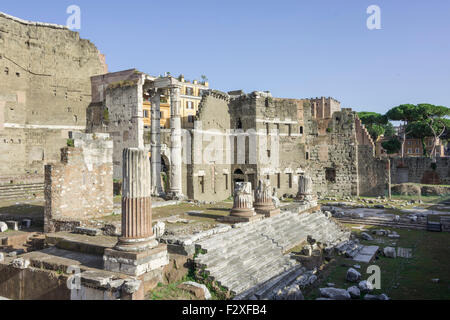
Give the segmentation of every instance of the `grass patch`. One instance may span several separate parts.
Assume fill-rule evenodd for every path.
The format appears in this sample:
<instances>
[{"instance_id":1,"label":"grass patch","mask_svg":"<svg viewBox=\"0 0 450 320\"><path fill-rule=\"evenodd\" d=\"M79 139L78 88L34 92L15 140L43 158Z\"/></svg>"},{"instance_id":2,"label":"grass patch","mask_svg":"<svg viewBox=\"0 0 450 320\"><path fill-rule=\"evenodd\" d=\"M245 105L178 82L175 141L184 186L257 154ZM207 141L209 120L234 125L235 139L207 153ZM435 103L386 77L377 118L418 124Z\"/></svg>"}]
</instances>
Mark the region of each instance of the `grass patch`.
<instances>
[{"instance_id":1,"label":"grass patch","mask_svg":"<svg viewBox=\"0 0 450 320\"><path fill-rule=\"evenodd\" d=\"M347 288L356 284L345 281L346 273L350 265L357 264L361 265L360 273L362 274L362 279L366 279L371 275L366 273L368 265L376 265L380 267L381 273L381 290L375 290L375 294L385 293L393 300L445 300L450 299L450 233L436 233L419 230L396 229L381 227L366 227L367 230L376 229L395 230L400 236L399 240L374 235L374 241L360 241L367 245L378 245L382 249L387 246L411 248L413 257L409 259L398 257L394 259L381 256L370 264L358 263L344 257L339 256L331 263L329 273L322 278L317 287L325 287L328 282L335 283L337 288ZM314 299L319 295L316 287L308 294L307 299ZM362 230L350 229L358 235ZM439 283L433 283L430 279L440 279ZM380 245L379 240L385 241ZM345 225L350 227L353 225Z\"/></svg>"}]
</instances>

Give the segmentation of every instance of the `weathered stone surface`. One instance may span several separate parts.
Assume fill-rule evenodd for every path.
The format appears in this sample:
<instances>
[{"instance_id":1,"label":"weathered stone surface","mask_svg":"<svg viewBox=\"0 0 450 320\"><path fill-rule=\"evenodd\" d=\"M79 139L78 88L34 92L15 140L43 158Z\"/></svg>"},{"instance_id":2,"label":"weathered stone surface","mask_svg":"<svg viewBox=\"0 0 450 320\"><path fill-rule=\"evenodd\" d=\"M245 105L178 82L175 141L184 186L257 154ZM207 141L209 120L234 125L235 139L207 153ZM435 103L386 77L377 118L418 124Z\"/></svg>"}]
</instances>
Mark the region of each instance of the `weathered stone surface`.
<instances>
[{"instance_id":1,"label":"weathered stone surface","mask_svg":"<svg viewBox=\"0 0 450 320\"><path fill-rule=\"evenodd\" d=\"M57 221L67 220L72 221L80 221L112 214L114 205L113 200L112 155L112 141L108 134L84 134L75 132L71 135L74 139L74 147L68 147L61 149L61 162L45 165L45 188L44 231L47 233L59 231Z\"/></svg>"},{"instance_id":2,"label":"weathered stone surface","mask_svg":"<svg viewBox=\"0 0 450 320\"><path fill-rule=\"evenodd\" d=\"M163 236L165 232L165 229L166 227L164 223L160 221L158 221L154 227L153 225L153 233L157 239Z\"/></svg>"},{"instance_id":3,"label":"weathered stone surface","mask_svg":"<svg viewBox=\"0 0 450 320\"><path fill-rule=\"evenodd\" d=\"M32 223L32 220L28 219L24 219L23 218L22 223L23 228L27 228L26 229L31 227Z\"/></svg>"},{"instance_id":4,"label":"weathered stone surface","mask_svg":"<svg viewBox=\"0 0 450 320\"><path fill-rule=\"evenodd\" d=\"M304 297L299 286L295 284L292 285L287 287L283 289L278 291L275 297L275 300L291 300L289 301L298 300L304 300Z\"/></svg>"},{"instance_id":5,"label":"weathered stone surface","mask_svg":"<svg viewBox=\"0 0 450 320\"><path fill-rule=\"evenodd\" d=\"M7 226L8 224L8 228L9 230L18 231L19 229L19 225L18 221L6 221Z\"/></svg>"},{"instance_id":6,"label":"weathered stone surface","mask_svg":"<svg viewBox=\"0 0 450 320\"><path fill-rule=\"evenodd\" d=\"M350 294L344 289L330 288L320 288L319 290L322 297L328 298L334 300L350 300L351 298Z\"/></svg>"},{"instance_id":7,"label":"weathered stone surface","mask_svg":"<svg viewBox=\"0 0 450 320\"><path fill-rule=\"evenodd\" d=\"M359 288L362 293L367 293L373 291L374 288L372 283L366 280L362 280L364 281L360 281L358 285Z\"/></svg>"},{"instance_id":8,"label":"weathered stone surface","mask_svg":"<svg viewBox=\"0 0 450 320\"><path fill-rule=\"evenodd\" d=\"M346 280L350 282L357 282L361 277L361 273L360 273L356 270L352 268L349 268L346 275Z\"/></svg>"},{"instance_id":9,"label":"weathered stone surface","mask_svg":"<svg viewBox=\"0 0 450 320\"><path fill-rule=\"evenodd\" d=\"M30 261L22 258L17 258L12 261L12 266L16 268L22 269L26 269L30 265Z\"/></svg>"},{"instance_id":10,"label":"weathered stone surface","mask_svg":"<svg viewBox=\"0 0 450 320\"><path fill-rule=\"evenodd\" d=\"M115 248L120 251L126 251L130 252L139 251L144 251L156 246L158 243L154 238L152 226L151 195L150 164L148 157L148 153L145 149L133 148L128 148L123 150L123 165L122 208L122 234Z\"/></svg>"},{"instance_id":11,"label":"weathered stone surface","mask_svg":"<svg viewBox=\"0 0 450 320\"><path fill-rule=\"evenodd\" d=\"M369 241L373 241L373 237L368 234L369 233L364 232L362 234L361 232L361 237L365 240Z\"/></svg>"},{"instance_id":12,"label":"weathered stone surface","mask_svg":"<svg viewBox=\"0 0 450 320\"><path fill-rule=\"evenodd\" d=\"M352 286L347 289L347 291L350 295L352 299L359 299L361 295L360 289L356 286Z\"/></svg>"},{"instance_id":13,"label":"weathered stone surface","mask_svg":"<svg viewBox=\"0 0 450 320\"><path fill-rule=\"evenodd\" d=\"M231 216L244 217L251 217L257 215L253 207L253 201L252 188L251 183L245 182L236 182L235 187L234 201L233 208L230 213Z\"/></svg>"},{"instance_id":14,"label":"weathered stone surface","mask_svg":"<svg viewBox=\"0 0 450 320\"><path fill-rule=\"evenodd\" d=\"M395 248L391 247L385 247L383 250L385 256L391 258L396 258L397 255L396 252Z\"/></svg>"},{"instance_id":15,"label":"weathered stone surface","mask_svg":"<svg viewBox=\"0 0 450 320\"><path fill-rule=\"evenodd\" d=\"M192 293L199 299L210 300L212 297L208 289L205 285L194 282L188 281L190 282L184 282L177 287L179 288L188 291Z\"/></svg>"},{"instance_id":16,"label":"weathered stone surface","mask_svg":"<svg viewBox=\"0 0 450 320\"><path fill-rule=\"evenodd\" d=\"M142 281L138 280L128 280L124 282L123 287L122 287L125 292L129 294L132 294L139 290L140 286L142 285Z\"/></svg>"},{"instance_id":17,"label":"weathered stone surface","mask_svg":"<svg viewBox=\"0 0 450 320\"><path fill-rule=\"evenodd\" d=\"M388 296L385 294L375 295L367 294L364 296L364 300L390 300Z\"/></svg>"},{"instance_id":18,"label":"weathered stone surface","mask_svg":"<svg viewBox=\"0 0 450 320\"><path fill-rule=\"evenodd\" d=\"M80 227L76 227L74 231L74 233L81 234L83 234L91 236L96 236L101 234L102 233L101 230L92 228Z\"/></svg>"},{"instance_id":19,"label":"weathered stone surface","mask_svg":"<svg viewBox=\"0 0 450 320\"><path fill-rule=\"evenodd\" d=\"M66 27L26 21L0 13L2 60L2 71L0 75L1 89L0 109L2 104L8 106L8 112L2 111L2 136L8 139L8 143L1 146L0 169L0 177L20 178L36 172L41 182L45 163L60 161L59 149L67 146L68 131L80 131L86 128L86 110L90 103L91 89L90 76L107 73L105 58L90 41L80 38L79 33L70 30Z\"/></svg>"},{"instance_id":20,"label":"weathered stone surface","mask_svg":"<svg viewBox=\"0 0 450 320\"><path fill-rule=\"evenodd\" d=\"M0 232L6 232L8 229L8 225L4 222L0 222Z\"/></svg>"}]
</instances>

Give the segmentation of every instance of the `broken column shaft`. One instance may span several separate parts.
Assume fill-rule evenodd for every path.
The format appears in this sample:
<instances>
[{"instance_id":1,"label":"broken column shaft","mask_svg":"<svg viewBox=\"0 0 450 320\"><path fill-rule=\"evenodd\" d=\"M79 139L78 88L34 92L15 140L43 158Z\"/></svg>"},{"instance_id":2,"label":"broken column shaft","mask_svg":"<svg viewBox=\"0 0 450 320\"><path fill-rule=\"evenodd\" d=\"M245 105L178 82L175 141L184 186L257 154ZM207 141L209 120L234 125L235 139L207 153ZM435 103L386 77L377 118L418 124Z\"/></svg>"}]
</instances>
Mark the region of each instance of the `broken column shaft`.
<instances>
[{"instance_id":1,"label":"broken column shaft","mask_svg":"<svg viewBox=\"0 0 450 320\"><path fill-rule=\"evenodd\" d=\"M150 168L150 164L147 151L143 149L130 148L123 151L123 169L122 214L122 234L115 249L122 251L143 251L148 249L157 245L153 235L152 228L151 198Z\"/></svg>"}]
</instances>

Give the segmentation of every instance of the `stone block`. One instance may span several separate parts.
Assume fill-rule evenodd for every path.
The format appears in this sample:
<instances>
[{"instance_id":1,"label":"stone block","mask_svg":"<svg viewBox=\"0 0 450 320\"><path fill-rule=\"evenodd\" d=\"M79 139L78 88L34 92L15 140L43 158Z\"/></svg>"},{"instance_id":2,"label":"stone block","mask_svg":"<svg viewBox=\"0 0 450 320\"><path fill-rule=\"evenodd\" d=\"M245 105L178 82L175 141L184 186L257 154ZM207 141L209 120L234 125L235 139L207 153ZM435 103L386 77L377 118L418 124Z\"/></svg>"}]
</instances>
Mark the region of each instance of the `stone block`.
<instances>
[{"instance_id":1,"label":"stone block","mask_svg":"<svg viewBox=\"0 0 450 320\"><path fill-rule=\"evenodd\" d=\"M76 227L74 231L74 233L81 234L83 234L91 236L97 236L102 234L101 230L96 229L92 228L80 227Z\"/></svg>"},{"instance_id":2,"label":"stone block","mask_svg":"<svg viewBox=\"0 0 450 320\"><path fill-rule=\"evenodd\" d=\"M0 222L0 232L6 232L8 229L8 225L4 222Z\"/></svg>"},{"instance_id":3,"label":"stone block","mask_svg":"<svg viewBox=\"0 0 450 320\"><path fill-rule=\"evenodd\" d=\"M18 231L19 229L19 223L16 221L6 221L6 223L8 227L9 230Z\"/></svg>"},{"instance_id":4,"label":"stone block","mask_svg":"<svg viewBox=\"0 0 450 320\"><path fill-rule=\"evenodd\" d=\"M140 276L148 272L169 264L167 249L167 245L161 244L156 247L142 252L130 252L120 251L113 249L106 249L103 257L105 270L124 273L125 274L135 276Z\"/></svg>"}]
</instances>

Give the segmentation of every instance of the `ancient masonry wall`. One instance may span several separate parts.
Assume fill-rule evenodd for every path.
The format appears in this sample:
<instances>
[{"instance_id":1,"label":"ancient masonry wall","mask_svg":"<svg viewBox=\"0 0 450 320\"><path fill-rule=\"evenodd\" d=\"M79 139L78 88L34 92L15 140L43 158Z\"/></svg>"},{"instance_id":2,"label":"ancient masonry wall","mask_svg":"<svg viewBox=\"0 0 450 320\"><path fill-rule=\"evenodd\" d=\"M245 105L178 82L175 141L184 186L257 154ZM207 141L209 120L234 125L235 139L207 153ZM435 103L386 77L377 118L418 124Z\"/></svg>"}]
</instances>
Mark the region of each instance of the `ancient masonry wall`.
<instances>
[{"instance_id":1,"label":"ancient masonry wall","mask_svg":"<svg viewBox=\"0 0 450 320\"><path fill-rule=\"evenodd\" d=\"M183 165L186 179L183 179L186 183L184 187L187 191L186 195L190 198L202 201L220 201L228 198L232 195L231 174L231 165L229 159L227 159L227 146L232 138L228 133L231 121L228 106L229 99L228 95L217 92L210 92L204 95L195 121L194 128L191 132L192 142L191 164L187 165Z\"/></svg>"},{"instance_id":2,"label":"ancient masonry wall","mask_svg":"<svg viewBox=\"0 0 450 320\"><path fill-rule=\"evenodd\" d=\"M314 190L319 196L332 195L358 195L357 146L354 123L354 112L346 109L334 113L332 118L327 120L316 120L310 117L309 113L311 108L305 105L306 119L311 119L307 123L306 149L309 154L307 162L307 171L313 180L314 184Z\"/></svg>"},{"instance_id":3,"label":"ancient masonry wall","mask_svg":"<svg viewBox=\"0 0 450 320\"><path fill-rule=\"evenodd\" d=\"M278 196L295 196L298 191L298 178L300 174L305 172L305 163L304 130L303 118L298 118L299 110L302 107L299 100L274 98L263 94L255 101L257 117L256 124L257 131L265 135L267 140L257 145L258 153L262 159L259 160L257 171L258 175L258 179L264 178L265 179L269 178L272 188L276 188ZM271 139L273 132L278 132L279 143L278 150L276 141ZM274 158L278 155L278 161Z\"/></svg>"},{"instance_id":4,"label":"ancient masonry wall","mask_svg":"<svg viewBox=\"0 0 450 320\"><path fill-rule=\"evenodd\" d=\"M59 163L45 166L45 209L44 220L46 232L53 232L58 221L77 221L112 214L113 210L113 167L112 163L113 143L107 134L74 134L75 147L66 147L61 150L61 162Z\"/></svg>"},{"instance_id":5,"label":"ancient masonry wall","mask_svg":"<svg viewBox=\"0 0 450 320\"><path fill-rule=\"evenodd\" d=\"M360 145L358 148L358 176L359 196L377 196L384 195L388 187L388 159L378 159L373 156L373 147L366 145Z\"/></svg>"},{"instance_id":6,"label":"ancient masonry wall","mask_svg":"<svg viewBox=\"0 0 450 320\"><path fill-rule=\"evenodd\" d=\"M60 148L66 145L69 131L80 131L86 128L86 111L91 99L90 76L107 72L107 67L104 62L104 57L90 41L80 38L78 33L61 26L25 21L0 13L0 96L0 177L13 180L17 177L24 181L24 176L31 175L43 176L44 164L53 161L58 161Z\"/></svg>"},{"instance_id":7,"label":"ancient masonry wall","mask_svg":"<svg viewBox=\"0 0 450 320\"><path fill-rule=\"evenodd\" d=\"M437 158L436 166L436 170L433 170L432 165L432 159L427 157L408 157L403 160L404 166L402 167L402 158L395 158L391 160L391 178L393 184L408 182L413 183L430 183L431 178L436 175L440 181L441 184L450 184L450 157Z\"/></svg>"},{"instance_id":8,"label":"ancient masonry wall","mask_svg":"<svg viewBox=\"0 0 450 320\"><path fill-rule=\"evenodd\" d=\"M110 134L114 142L113 165L114 163L114 179L122 179L122 152L124 148L144 148L144 142L143 107L143 97L142 86L143 78L139 77L136 81L128 83L118 83L116 87L114 84L110 85L106 91L105 105L108 111L109 117L109 121L106 132Z\"/></svg>"}]
</instances>

